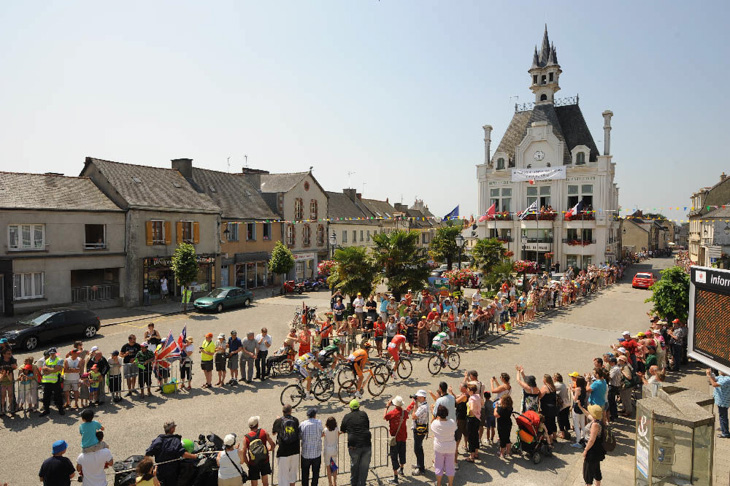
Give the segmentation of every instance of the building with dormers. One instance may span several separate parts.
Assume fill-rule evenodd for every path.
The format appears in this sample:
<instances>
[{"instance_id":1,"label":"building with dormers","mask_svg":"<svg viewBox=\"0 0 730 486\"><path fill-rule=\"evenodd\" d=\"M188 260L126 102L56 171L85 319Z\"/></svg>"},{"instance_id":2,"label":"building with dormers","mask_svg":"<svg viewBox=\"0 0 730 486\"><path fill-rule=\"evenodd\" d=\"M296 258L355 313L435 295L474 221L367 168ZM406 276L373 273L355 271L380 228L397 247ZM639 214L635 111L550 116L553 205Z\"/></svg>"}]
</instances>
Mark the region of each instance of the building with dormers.
<instances>
[{"instance_id":1,"label":"building with dormers","mask_svg":"<svg viewBox=\"0 0 730 486\"><path fill-rule=\"evenodd\" d=\"M546 27L540 51L536 46L529 72L534 102L515 106L515 113L497 149L491 154L491 125L484 126L485 161L477 166L479 210L483 216L494 203L497 214L478 225L478 237L498 237L519 258L551 264L560 263L560 268L577 267L616 261L620 256L617 214L619 188L614 182L615 165L610 154L611 111L604 111L603 154L599 152L579 106L578 96L557 100L562 71L554 44L550 43ZM521 220L518 215L534 203L538 209ZM572 207L580 210L576 215L570 213Z\"/></svg>"}]
</instances>

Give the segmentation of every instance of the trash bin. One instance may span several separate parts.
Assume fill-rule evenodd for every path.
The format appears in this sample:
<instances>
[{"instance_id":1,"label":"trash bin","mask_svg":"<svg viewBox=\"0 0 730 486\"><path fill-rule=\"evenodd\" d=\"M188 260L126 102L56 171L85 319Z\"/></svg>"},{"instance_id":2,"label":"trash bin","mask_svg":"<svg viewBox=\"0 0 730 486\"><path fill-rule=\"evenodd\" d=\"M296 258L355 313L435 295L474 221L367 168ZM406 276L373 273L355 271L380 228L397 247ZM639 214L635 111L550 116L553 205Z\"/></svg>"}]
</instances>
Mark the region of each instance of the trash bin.
<instances>
[{"instance_id":1,"label":"trash bin","mask_svg":"<svg viewBox=\"0 0 730 486\"><path fill-rule=\"evenodd\" d=\"M674 386L663 386L658 392L656 397L643 398L637 402L635 465L635 486L662 485L687 485L710 486L712 482L713 434L715 419L712 409L713 400L710 395Z\"/></svg>"}]
</instances>

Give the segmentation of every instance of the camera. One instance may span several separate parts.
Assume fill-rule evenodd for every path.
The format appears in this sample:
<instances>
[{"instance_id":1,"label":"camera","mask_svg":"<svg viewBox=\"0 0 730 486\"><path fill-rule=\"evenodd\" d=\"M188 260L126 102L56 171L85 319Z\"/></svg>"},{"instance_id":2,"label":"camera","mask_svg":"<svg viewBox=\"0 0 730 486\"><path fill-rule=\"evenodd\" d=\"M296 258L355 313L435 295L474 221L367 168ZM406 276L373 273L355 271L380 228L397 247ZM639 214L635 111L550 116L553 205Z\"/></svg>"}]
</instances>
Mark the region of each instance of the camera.
<instances>
[{"instance_id":1,"label":"camera","mask_svg":"<svg viewBox=\"0 0 730 486\"><path fill-rule=\"evenodd\" d=\"M413 400L416 400L417 396L416 398L416 395L409 395L409 398Z\"/></svg>"}]
</instances>

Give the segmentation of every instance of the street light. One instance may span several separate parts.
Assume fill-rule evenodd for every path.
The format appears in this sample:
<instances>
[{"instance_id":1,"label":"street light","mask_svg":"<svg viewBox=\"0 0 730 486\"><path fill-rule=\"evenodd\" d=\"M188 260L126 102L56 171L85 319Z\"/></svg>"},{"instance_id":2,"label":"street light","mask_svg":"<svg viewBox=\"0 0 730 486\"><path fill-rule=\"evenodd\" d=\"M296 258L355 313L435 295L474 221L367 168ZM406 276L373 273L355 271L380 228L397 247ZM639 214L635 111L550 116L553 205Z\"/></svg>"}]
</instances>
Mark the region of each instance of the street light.
<instances>
[{"instance_id":1,"label":"street light","mask_svg":"<svg viewBox=\"0 0 730 486\"><path fill-rule=\"evenodd\" d=\"M455 242L458 248L458 256L459 260L458 265L459 270L461 270L462 250L464 246L466 241L462 234L457 234L455 238Z\"/></svg>"},{"instance_id":2,"label":"street light","mask_svg":"<svg viewBox=\"0 0 730 486\"><path fill-rule=\"evenodd\" d=\"M528 236L524 233L523 233L521 238L522 244L522 257L526 262L526 247L528 240ZM527 267L525 266L523 271L523 275L522 290L524 292L526 288L526 275Z\"/></svg>"},{"instance_id":3,"label":"street light","mask_svg":"<svg viewBox=\"0 0 730 486\"><path fill-rule=\"evenodd\" d=\"M331 251L331 258L333 259L334 257L334 253L337 242L337 237L335 231L333 231L329 238L330 247Z\"/></svg>"}]
</instances>

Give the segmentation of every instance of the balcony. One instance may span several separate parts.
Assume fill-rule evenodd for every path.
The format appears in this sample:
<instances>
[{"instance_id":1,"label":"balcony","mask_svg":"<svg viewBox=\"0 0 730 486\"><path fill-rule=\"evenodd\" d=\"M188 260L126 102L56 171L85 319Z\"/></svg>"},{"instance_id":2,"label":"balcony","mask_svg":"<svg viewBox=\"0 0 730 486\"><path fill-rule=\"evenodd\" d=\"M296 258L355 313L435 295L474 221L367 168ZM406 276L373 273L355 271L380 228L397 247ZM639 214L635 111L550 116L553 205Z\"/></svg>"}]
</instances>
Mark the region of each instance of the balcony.
<instances>
[{"instance_id":1,"label":"balcony","mask_svg":"<svg viewBox=\"0 0 730 486\"><path fill-rule=\"evenodd\" d=\"M596 239L582 239L568 238L564 238L563 237L562 242L569 245L570 246L585 246L596 243Z\"/></svg>"},{"instance_id":2,"label":"balcony","mask_svg":"<svg viewBox=\"0 0 730 486\"><path fill-rule=\"evenodd\" d=\"M551 237L530 238L529 238L529 236L526 241L526 243L553 243L553 238Z\"/></svg>"},{"instance_id":3,"label":"balcony","mask_svg":"<svg viewBox=\"0 0 730 486\"><path fill-rule=\"evenodd\" d=\"M506 211L504 212L498 212L493 216L489 216L488 219L490 221L512 221L513 217L512 213Z\"/></svg>"},{"instance_id":4,"label":"balcony","mask_svg":"<svg viewBox=\"0 0 730 486\"><path fill-rule=\"evenodd\" d=\"M509 243L513 241L513 238L510 236L497 236L496 239L501 242L504 243Z\"/></svg>"},{"instance_id":5,"label":"balcony","mask_svg":"<svg viewBox=\"0 0 730 486\"><path fill-rule=\"evenodd\" d=\"M532 213L525 216L522 220L529 221L555 221L558 213L555 211L542 211L538 213Z\"/></svg>"},{"instance_id":6,"label":"balcony","mask_svg":"<svg viewBox=\"0 0 730 486\"><path fill-rule=\"evenodd\" d=\"M567 213L564 214L564 221L595 221L595 211L591 211L589 212L582 212L574 216Z\"/></svg>"}]
</instances>

